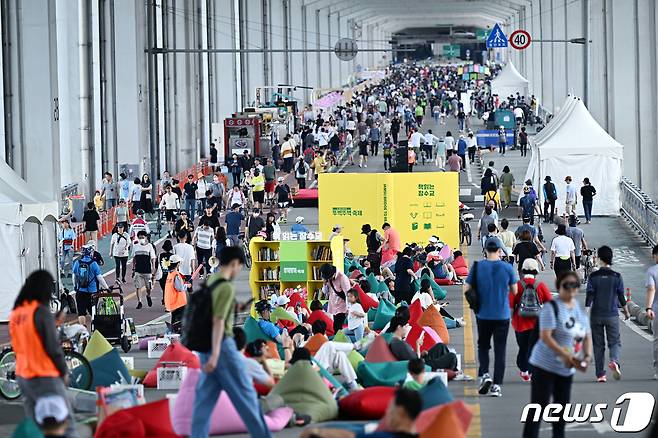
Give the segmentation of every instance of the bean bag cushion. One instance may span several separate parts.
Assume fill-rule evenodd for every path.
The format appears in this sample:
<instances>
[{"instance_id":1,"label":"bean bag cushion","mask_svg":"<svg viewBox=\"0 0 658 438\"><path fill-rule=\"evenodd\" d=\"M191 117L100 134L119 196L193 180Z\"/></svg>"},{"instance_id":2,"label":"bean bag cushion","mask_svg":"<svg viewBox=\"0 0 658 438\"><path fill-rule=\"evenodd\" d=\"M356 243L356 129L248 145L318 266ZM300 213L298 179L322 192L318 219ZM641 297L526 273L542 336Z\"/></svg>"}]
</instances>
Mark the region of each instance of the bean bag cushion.
<instances>
[{"instance_id":1,"label":"bean bag cushion","mask_svg":"<svg viewBox=\"0 0 658 438\"><path fill-rule=\"evenodd\" d=\"M441 438L445 436L445 431L450 431L451 438L466 438L466 432L463 432L459 418L452 407L446 406L445 408L438 411L433 420L424 431L420 433L419 438Z\"/></svg>"},{"instance_id":2,"label":"bean bag cushion","mask_svg":"<svg viewBox=\"0 0 658 438\"><path fill-rule=\"evenodd\" d=\"M379 288L379 282L375 277L375 275L371 272L366 278L368 282L370 285L370 289L372 292L376 292Z\"/></svg>"},{"instance_id":3,"label":"bean bag cushion","mask_svg":"<svg viewBox=\"0 0 658 438\"><path fill-rule=\"evenodd\" d=\"M408 361L387 362L371 363L366 360L359 363L357 370L357 375L361 383L364 387L381 386L394 386L401 382L406 378L407 372ZM431 370L427 366L426 370Z\"/></svg>"},{"instance_id":4,"label":"bean bag cushion","mask_svg":"<svg viewBox=\"0 0 658 438\"><path fill-rule=\"evenodd\" d=\"M169 404L167 399L160 400L133 407L120 410L111 415L104 420L96 431L95 438L123 438L127 437L134 438L161 438L177 438L179 435L173 430ZM190 419L191 417L191 407L190 409Z\"/></svg>"},{"instance_id":5,"label":"bean bag cushion","mask_svg":"<svg viewBox=\"0 0 658 438\"><path fill-rule=\"evenodd\" d=\"M314 356L324 343L328 342L328 338L322 334L315 334L310 337L304 346L307 350L308 349L311 355Z\"/></svg>"},{"instance_id":6,"label":"bean bag cushion","mask_svg":"<svg viewBox=\"0 0 658 438\"><path fill-rule=\"evenodd\" d=\"M95 330L92 334L83 353L83 355L86 359L90 361L102 356L114 349L112 346L100 332L101 331Z\"/></svg>"},{"instance_id":7,"label":"bean bag cushion","mask_svg":"<svg viewBox=\"0 0 658 438\"><path fill-rule=\"evenodd\" d=\"M451 264L455 270L458 276L462 278L466 278L468 275L469 269L466 261L463 256L459 256L455 258Z\"/></svg>"},{"instance_id":8,"label":"bean bag cushion","mask_svg":"<svg viewBox=\"0 0 658 438\"><path fill-rule=\"evenodd\" d=\"M121 358L118 350L112 349L111 351L89 362L92 369L92 382L91 391L100 386L106 387L116 383L123 383L132 381L128 370ZM71 381L76 381L77 373L76 369L72 369Z\"/></svg>"},{"instance_id":9,"label":"bean bag cushion","mask_svg":"<svg viewBox=\"0 0 658 438\"><path fill-rule=\"evenodd\" d=\"M381 281L383 282L379 282L379 286L377 290L372 292L382 293L391 292L385 282Z\"/></svg>"},{"instance_id":10,"label":"bean bag cushion","mask_svg":"<svg viewBox=\"0 0 658 438\"><path fill-rule=\"evenodd\" d=\"M256 320L252 317L248 316L245 321L243 327L246 337L248 343L252 342L258 339L262 339L268 341L272 339L264 333L261 329Z\"/></svg>"},{"instance_id":11,"label":"bean bag cushion","mask_svg":"<svg viewBox=\"0 0 658 438\"><path fill-rule=\"evenodd\" d=\"M357 291L360 303L366 313L372 308L376 308L379 303L374 299L364 292L362 288L358 285L355 285L354 288Z\"/></svg>"},{"instance_id":12,"label":"bean bag cushion","mask_svg":"<svg viewBox=\"0 0 658 438\"><path fill-rule=\"evenodd\" d=\"M195 390L201 371L197 369L190 369L182 383L171 410L173 429L180 435L190 435L195 395ZM246 433L247 429L227 394L222 392L210 416L210 435ZM293 414L293 410L288 407L282 407L274 410L264 416L268 428L274 432L279 431L286 426Z\"/></svg>"},{"instance_id":13,"label":"bean bag cushion","mask_svg":"<svg viewBox=\"0 0 658 438\"><path fill-rule=\"evenodd\" d=\"M457 400L452 402L444 404L428 409L422 411L415 421L415 427L418 433L422 433L427 430L432 430L430 427L439 413L443 410L451 409L458 419L462 430L465 435L467 433L473 416L471 409L461 400Z\"/></svg>"},{"instance_id":14,"label":"bean bag cushion","mask_svg":"<svg viewBox=\"0 0 658 438\"><path fill-rule=\"evenodd\" d=\"M388 324L395 313L396 307L394 304L386 300L381 300L377 308L377 312L374 320L372 328L375 330L381 330Z\"/></svg>"},{"instance_id":15,"label":"bean bag cushion","mask_svg":"<svg viewBox=\"0 0 658 438\"><path fill-rule=\"evenodd\" d=\"M453 281L446 278L444 279L436 279L437 284L444 286L450 286L455 284Z\"/></svg>"},{"instance_id":16,"label":"bean bag cushion","mask_svg":"<svg viewBox=\"0 0 658 438\"><path fill-rule=\"evenodd\" d=\"M271 313L270 321L274 323L281 321L285 321L293 323L294 326L298 325L299 323L296 316L288 311L282 307L276 307Z\"/></svg>"},{"instance_id":17,"label":"bean bag cushion","mask_svg":"<svg viewBox=\"0 0 658 438\"><path fill-rule=\"evenodd\" d=\"M347 396L348 392L345 388L336 378L336 377L318 362L314 359L312 359L313 364L317 367L322 378L327 382L329 386L332 390L337 389L338 391L338 397Z\"/></svg>"},{"instance_id":18,"label":"bean bag cushion","mask_svg":"<svg viewBox=\"0 0 658 438\"><path fill-rule=\"evenodd\" d=\"M395 387L379 386L373 386L362 390L354 392L339 400L339 409L341 418L356 420L377 420L383 417L391 400L394 396L396 389Z\"/></svg>"},{"instance_id":19,"label":"bean bag cushion","mask_svg":"<svg viewBox=\"0 0 658 438\"><path fill-rule=\"evenodd\" d=\"M371 363L388 362L394 362L398 360L396 358L391 351L387 341L383 336L377 336L369 347L366 355L365 360Z\"/></svg>"},{"instance_id":20,"label":"bean bag cushion","mask_svg":"<svg viewBox=\"0 0 658 438\"><path fill-rule=\"evenodd\" d=\"M439 300L443 300L446 297L447 293L444 289L440 287L440 286L434 278L425 273L425 274L422 275L420 280L426 279L430 281L432 291L433 291L435 299Z\"/></svg>"},{"instance_id":21,"label":"bean bag cushion","mask_svg":"<svg viewBox=\"0 0 658 438\"><path fill-rule=\"evenodd\" d=\"M421 316L423 312L422 304L421 304L420 300L416 300L411 303L409 307L410 316L409 323L413 324L417 323Z\"/></svg>"},{"instance_id":22,"label":"bean bag cushion","mask_svg":"<svg viewBox=\"0 0 658 438\"><path fill-rule=\"evenodd\" d=\"M288 305L293 308L299 303L303 309L304 309L309 313L311 312L310 311L305 300L301 295L300 293L297 292L293 293L289 296L290 301Z\"/></svg>"},{"instance_id":23,"label":"bean bag cushion","mask_svg":"<svg viewBox=\"0 0 658 438\"><path fill-rule=\"evenodd\" d=\"M423 327L417 324L412 324L411 329L407 335L405 341L415 350L417 341L421 333L425 333L421 347L421 352L429 351L432 347L441 341L441 340L434 330L430 327Z\"/></svg>"},{"instance_id":24,"label":"bean bag cushion","mask_svg":"<svg viewBox=\"0 0 658 438\"><path fill-rule=\"evenodd\" d=\"M156 339L156 337L154 336L150 336L146 337L139 339L139 343L138 346L140 351L144 351L148 350L148 342Z\"/></svg>"},{"instance_id":25,"label":"bean bag cushion","mask_svg":"<svg viewBox=\"0 0 658 438\"><path fill-rule=\"evenodd\" d=\"M365 360L363 356L357 351L356 350L352 350L352 351L348 353L347 357L354 370L356 371L358 367L358 364L364 360Z\"/></svg>"},{"instance_id":26,"label":"bean bag cushion","mask_svg":"<svg viewBox=\"0 0 658 438\"><path fill-rule=\"evenodd\" d=\"M329 337L333 336L335 333L333 327L333 320L331 316L322 310L316 310L311 312L307 321L311 326L316 320L320 320L324 321L327 327L325 334Z\"/></svg>"},{"instance_id":27,"label":"bean bag cushion","mask_svg":"<svg viewBox=\"0 0 658 438\"><path fill-rule=\"evenodd\" d=\"M344 334L343 330L339 330L332 339L333 342L346 343L351 343L351 342L350 338L346 335Z\"/></svg>"},{"instance_id":28,"label":"bean bag cushion","mask_svg":"<svg viewBox=\"0 0 658 438\"><path fill-rule=\"evenodd\" d=\"M375 307L371 308L367 311L367 316L368 322L373 322L375 319L377 312L377 308Z\"/></svg>"},{"instance_id":29,"label":"bean bag cushion","mask_svg":"<svg viewBox=\"0 0 658 438\"><path fill-rule=\"evenodd\" d=\"M423 409L427 409L453 401L453 397L441 379L437 377L432 380L419 390L419 393L423 401Z\"/></svg>"},{"instance_id":30,"label":"bean bag cushion","mask_svg":"<svg viewBox=\"0 0 658 438\"><path fill-rule=\"evenodd\" d=\"M439 309L433 305L427 308L422 314L417 323L422 326L430 327L436 332L443 343L448 344L450 343L450 336L444 320L440 313Z\"/></svg>"},{"instance_id":31,"label":"bean bag cushion","mask_svg":"<svg viewBox=\"0 0 658 438\"><path fill-rule=\"evenodd\" d=\"M336 418L338 411L338 407L330 391L327 387L318 373L314 370L309 362L305 361L299 361L292 365L281 379L272 390L270 394L281 396L286 404L298 413L309 415L314 423L330 420Z\"/></svg>"},{"instance_id":32,"label":"bean bag cushion","mask_svg":"<svg viewBox=\"0 0 658 438\"><path fill-rule=\"evenodd\" d=\"M189 368L200 368L200 362L197 355L192 352L180 343L176 342L177 343L170 344L159 359L155 365L148 373L143 382L144 386L148 388L155 388L157 385L157 370L162 362L181 362Z\"/></svg>"}]
</instances>

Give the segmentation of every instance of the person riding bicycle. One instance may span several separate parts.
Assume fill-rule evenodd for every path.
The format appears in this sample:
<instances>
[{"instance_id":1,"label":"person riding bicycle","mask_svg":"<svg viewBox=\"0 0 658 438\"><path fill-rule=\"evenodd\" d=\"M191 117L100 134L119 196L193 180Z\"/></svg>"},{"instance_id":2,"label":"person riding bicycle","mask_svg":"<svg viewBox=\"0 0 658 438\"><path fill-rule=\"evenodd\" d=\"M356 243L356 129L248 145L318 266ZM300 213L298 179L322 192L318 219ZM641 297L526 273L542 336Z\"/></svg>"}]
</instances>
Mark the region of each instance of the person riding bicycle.
<instances>
[{"instance_id":1,"label":"person riding bicycle","mask_svg":"<svg viewBox=\"0 0 658 438\"><path fill-rule=\"evenodd\" d=\"M140 209L136 211L136 216L133 220L130 227L129 231L130 237L133 243L137 243L137 236L138 232L143 230L148 234L150 234L150 230L148 224L144 219L145 210Z\"/></svg>"},{"instance_id":2,"label":"person riding bicycle","mask_svg":"<svg viewBox=\"0 0 658 438\"><path fill-rule=\"evenodd\" d=\"M9 332L12 346L16 359L16 366L15 370L19 387L23 396L23 404L26 416L35 419L35 407L37 400L47 395L58 395L67 400L68 371L63 350L60 344L54 319L49 307L51 296L51 290L55 281L49 272L38 269L28 276L15 301L13 309L9 317ZM67 437L78 437L74 418L69 413L68 422ZM67 412L72 412L70 404Z\"/></svg>"},{"instance_id":3,"label":"person riding bicycle","mask_svg":"<svg viewBox=\"0 0 658 438\"><path fill-rule=\"evenodd\" d=\"M73 270L74 280L74 286L76 293L76 303L79 323L86 326L87 324L87 314L91 315L92 303L91 297L95 293L99 291L99 285L101 289L108 289L108 286L102 274L99 266L92 258L94 249L90 246L86 245L81 248L81 257L74 262Z\"/></svg>"}]
</instances>

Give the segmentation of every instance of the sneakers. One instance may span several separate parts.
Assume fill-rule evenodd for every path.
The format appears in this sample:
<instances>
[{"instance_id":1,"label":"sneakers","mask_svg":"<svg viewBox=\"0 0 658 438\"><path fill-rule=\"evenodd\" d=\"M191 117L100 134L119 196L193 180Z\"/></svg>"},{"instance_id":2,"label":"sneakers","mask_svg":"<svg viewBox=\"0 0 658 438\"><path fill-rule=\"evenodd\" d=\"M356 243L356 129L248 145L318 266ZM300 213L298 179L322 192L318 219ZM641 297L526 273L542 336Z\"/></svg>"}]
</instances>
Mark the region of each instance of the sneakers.
<instances>
[{"instance_id":1,"label":"sneakers","mask_svg":"<svg viewBox=\"0 0 658 438\"><path fill-rule=\"evenodd\" d=\"M480 379L480 383L478 391L478 393L482 395L486 395L489 391L493 383L492 379L488 373L485 373Z\"/></svg>"},{"instance_id":2,"label":"sneakers","mask_svg":"<svg viewBox=\"0 0 658 438\"><path fill-rule=\"evenodd\" d=\"M147 295L146 299L148 307L152 307L152 300L150 296L151 295Z\"/></svg>"},{"instance_id":3,"label":"sneakers","mask_svg":"<svg viewBox=\"0 0 658 438\"><path fill-rule=\"evenodd\" d=\"M456 322L458 327L465 327L466 325L466 323L463 317L459 317L455 319Z\"/></svg>"},{"instance_id":4,"label":"sneakers","mask_svg":"<svg viewBox=\"0 0 658 438\"><path fill-rule=\"evenodd\" d=\"M607 379L605 375L598 377L597 380L598 383L603 383L607 382Z\"/></svg>"},{"instance_id":5,"label":"sneakers","mask_svg":"<svg viewBox=\"0 0 658 438\"><path fill-rule=\"evenodd\" d=\"M489 396L494 397L501 397L502 395L502 391L499 385L493 384L495 385L492 385L490 390L489 392Z\"/></svg>"},{"instance_id":6,"label":"sneakers","mask_svg":"<svg viewBox=\"0 0 658 438\"><path fill-rule=\"evenodd\" d=\"M526 371L521 371L520 374L521 379L525 382L530 382L531 380L531 375L530 373Z\"/></svg>"},{"instance_id":7,"label":"sneakers","mask_svg":"<svg viewBox=\"0 0 658 438\"><path fill-rule=\"evenodd\" d=\"M613 378L616 380L620 380L621 378L621 372L620 367L618 363L614 361L610 361L609 365L608 366L611 371L612 369L613 374Z\"/></svg>"},{"instance_id":8,"label":"sneakers","mask_svg":"<svg viewBox=\"0 0 658 438\"><path fill-rule=\"evenodd\" d=\"M136 307L136 309L141 309L142 307L142 303L141 301L139 302L138 303Z\"/></svg>"}]
</instances>

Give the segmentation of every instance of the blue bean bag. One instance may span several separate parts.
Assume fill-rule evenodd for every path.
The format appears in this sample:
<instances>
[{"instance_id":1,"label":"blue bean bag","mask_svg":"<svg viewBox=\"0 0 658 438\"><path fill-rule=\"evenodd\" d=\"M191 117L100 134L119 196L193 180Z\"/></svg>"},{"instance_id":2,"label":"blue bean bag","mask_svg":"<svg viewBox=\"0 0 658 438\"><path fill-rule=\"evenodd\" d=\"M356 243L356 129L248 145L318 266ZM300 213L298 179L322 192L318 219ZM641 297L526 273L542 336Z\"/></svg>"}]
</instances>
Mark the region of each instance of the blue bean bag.
<instances>
[{"instance_id":1,"label":"blue bean bag","mask_svg":"<svg viewBox=\"0 0 658 438\"><path fill-rule=\"evenodd\" d=\"M89 362L92 369L92 382L91 391L100 386L106 387L116 383L130 383L131 379L128 369L122 360L117 349L112 349L111 351ZM75 381L77 374L82 367L79 367L72 370L71 380Z\"/></svg>"},{"instance_id":2,"label":"blue bean bag","mask_svg":"<svg viewBox=\"0 0 658 438\"><path fill-rule=\"evenodd\" d=\"M361 383L364 387L379 386L394 386L403 381L406 377L407 373L408 361L386 362L373 363L365 361L361 361L357 368L357 375ZM431 368L426 366L426 370L430 372Z\"/></svg>"},{"instance_id":3,"label":"blue bean bag","mask_svg":"<svg viewBox=\"0 0 658 438\"><path fill-rule=\"evenodd\" d=\"M451 402L454 400L448 389L443 383L439 377L433 379L418 391L423 401L423 410L428 409L443 404Z\"/></svg>"}]
</instances>

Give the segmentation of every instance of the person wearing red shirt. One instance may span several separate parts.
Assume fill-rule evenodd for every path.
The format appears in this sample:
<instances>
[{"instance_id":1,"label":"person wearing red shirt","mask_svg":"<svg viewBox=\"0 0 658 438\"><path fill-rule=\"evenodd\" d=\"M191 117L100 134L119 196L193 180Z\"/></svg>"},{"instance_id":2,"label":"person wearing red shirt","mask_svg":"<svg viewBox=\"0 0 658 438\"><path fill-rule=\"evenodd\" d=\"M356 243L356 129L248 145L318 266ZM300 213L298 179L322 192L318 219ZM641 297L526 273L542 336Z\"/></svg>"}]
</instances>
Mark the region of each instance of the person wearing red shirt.
<instances>
[{"instance_id":1,"label":"person wearing red shirt","mask_svg":"<svg viewBox=\"0 0 658 438\"><path fill-rule=\"evenodd\" d=\"M538 339L539 332L537 326L537 319L520 316L518 310L524 290L527 285L534 285L539 300L542 304L553 299L550 291L546 284L542 282L537 283L535 278L539 271L538 262L534 259L527 259L523 262L522 269L523 278L518 282L517 293L509 295L510 306L512 311L511 323L514 330L519 349L517 355L516 363L520 371L520 376L523 381L531 381L531 372L528 361L533 347Z\"/></svg>"}]
</instances>

